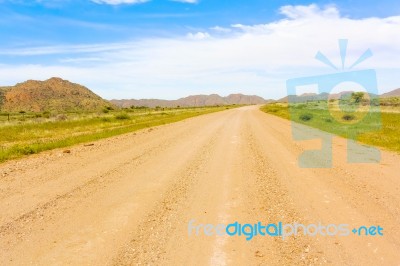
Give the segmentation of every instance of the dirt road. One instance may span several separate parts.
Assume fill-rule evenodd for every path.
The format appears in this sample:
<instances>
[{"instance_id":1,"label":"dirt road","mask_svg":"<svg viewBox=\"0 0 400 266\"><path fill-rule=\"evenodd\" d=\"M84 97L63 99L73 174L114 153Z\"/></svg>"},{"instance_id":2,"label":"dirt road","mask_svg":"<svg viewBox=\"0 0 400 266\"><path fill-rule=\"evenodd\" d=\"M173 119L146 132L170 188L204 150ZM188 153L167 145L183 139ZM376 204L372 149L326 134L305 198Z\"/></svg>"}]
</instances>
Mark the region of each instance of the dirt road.
<instances>
[{"instance_id":1,"label":"dirt road","mask_svg":"<svg viewBox=\"0 0 400 266\"><path fill-rule=\"evenodd\" d=\"M298 167L297 158L303 150L318 146L317 141L293 142L288 121L263 113L254 106L205 115L176 123L96 142L93 146L74 146L69 154L59 150L48 152L0 165L0 265L238 265L400 265L400 156L389 152L382 152L382 162L378 164L346 164L346 140L334 138L334 167L327 169L306 169ZM352 233L348 236L306 236L288 237L256 236L249 242L242 236L208 236L192 231L189 237L188 225L191 220L194 225L204 224L253 223L260 221L264 223L347 224L354 226L382 226L384 236L359 236Z\"/></svg>"}]
</instances>

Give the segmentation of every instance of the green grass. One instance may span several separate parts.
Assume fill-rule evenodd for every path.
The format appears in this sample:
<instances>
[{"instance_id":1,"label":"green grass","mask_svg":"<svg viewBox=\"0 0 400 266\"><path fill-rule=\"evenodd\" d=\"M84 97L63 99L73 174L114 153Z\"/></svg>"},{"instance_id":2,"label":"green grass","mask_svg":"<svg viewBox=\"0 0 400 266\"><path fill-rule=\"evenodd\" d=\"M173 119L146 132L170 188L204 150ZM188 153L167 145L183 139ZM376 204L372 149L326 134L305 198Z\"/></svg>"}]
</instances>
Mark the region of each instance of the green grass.
<instances>
[{"instance_id":1,"label":"green grass","mask_svg":"<svg viewBox=\"0 0 400 266\"><path fill-rule=\"evenodd\" d=\"M400 152L400 113L398 109L387 112L377 110L378 107L371 107L374 112L368 114L365 112L353 112L344 108L342 112L334 108L328 108L327 102L310 102L306 104L291 104L291 105L279 103L267 104L260 109L267 113L274 115L316 128L347 138L351 138L368 145L372 145L382 147L393 151ZM349 105L350 109L356 107Z\"/></svg>"},{"instance_id":2,"label":"green grass","mask_svg":"<svg viewBox=\"0 0 400 266\"><path fill-rule=\"evenodd\" d=\"M127 109L123 111L114 111L110 110L106 113L83 113L51 114L48 118L44 118L35 114L11 114L8 122L8 115L3 115L0 124L0 162L21 157L26 155L33 154L48 150L66 147L81 143L89 142L118 135L135 131L146 128L175 122L192 117L233 108L239 106L229 106L217 107L179 108L167 108L161 111L153 109L144 108L140 110Z\"/></svg>"}]
</instances>

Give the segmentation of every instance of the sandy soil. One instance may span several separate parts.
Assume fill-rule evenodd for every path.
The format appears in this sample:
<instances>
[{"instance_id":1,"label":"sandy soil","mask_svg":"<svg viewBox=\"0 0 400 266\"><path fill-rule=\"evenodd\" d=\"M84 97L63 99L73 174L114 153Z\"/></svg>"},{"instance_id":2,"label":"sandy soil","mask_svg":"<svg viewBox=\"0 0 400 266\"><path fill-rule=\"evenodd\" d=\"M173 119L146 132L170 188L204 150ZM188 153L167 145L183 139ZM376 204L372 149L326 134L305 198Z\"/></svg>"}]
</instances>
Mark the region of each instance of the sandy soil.
<instances>
[{"instance_id":1,"label":"sandy soil","mask_svg":"<svg viewBox=\"0 0 400 266\"><path fill-rule=\"evenodd\" d=\"M326 169L306 169L298 167L297 158L302 151L320 145L317 141L294 142L291 135L290 122L261 112L254 106L205 115L176 123L96 142L91 146L80 145L70 148L70 153L56 150L0 165L0 265L248 265L400 265L400 156L394 153L383 151L381 164L346 164L346 140L336 137L333 143L334 167ZM301 235L283 240L279 237L256 236L249 242L243 237L188 235L188 222L193 219L195 224L246 223L295 223L349 224L353 226L378 225L384 228L384 236L310 236Z\"/></svg>"}]
</instances>

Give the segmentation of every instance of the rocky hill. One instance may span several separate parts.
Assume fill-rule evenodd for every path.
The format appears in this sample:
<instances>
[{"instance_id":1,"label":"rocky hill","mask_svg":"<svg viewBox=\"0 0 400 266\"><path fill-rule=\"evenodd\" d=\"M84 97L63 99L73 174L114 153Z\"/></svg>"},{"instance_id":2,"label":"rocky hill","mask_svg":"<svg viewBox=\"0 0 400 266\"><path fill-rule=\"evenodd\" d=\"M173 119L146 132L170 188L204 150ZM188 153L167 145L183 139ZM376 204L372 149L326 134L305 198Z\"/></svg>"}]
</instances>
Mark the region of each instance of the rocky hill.
<instances>
[{"instance_id":1,"label":"rocky hill","mask_svg":"<svg viewBox=\"0 0 400 266\"><path fill-rule=\"evenodd\" d=\"M400 88L398 89L396 89L392 91L385 93L381 95L382 98L395 97L400 97Z\"/></svg>"},{"instance_id":2,"label":"rocky hill","mask_svg":"<svg viewBox=\"0 0 400 266\"><path fill-rule=\"evenodd\" d=\"M132 106L139 106L154 107L158 106L163 107L174 107L179 106L183 107L202 106L227 105L232 104L262 104L268 102L261 97L253 95L234 94L224 97L222 97L216 94L212 94L210 95L194 95L178 99L179 100L170 100L148 99L143 99L139 100L133 99L115 100L111 100L112 103L118 106L125 108Z\"/></svg>"},{"instance_id":3,"label":"rocky hill","mask_svg":"<svg viewBox=\"0 0 400 266\"><path fill-rule=\"evenodd\" d=\"M4 112L18 112L22 111L29 112L55 111L59 112L70 111L90 111L99 110L107 106L111 106L112 104L94 93L87 88L78 84L72 83L66 80L59 78L52 78L45 81L41 81L31 80L8 87L0 87L0 110Z\"/></svg>"}]
</instances>

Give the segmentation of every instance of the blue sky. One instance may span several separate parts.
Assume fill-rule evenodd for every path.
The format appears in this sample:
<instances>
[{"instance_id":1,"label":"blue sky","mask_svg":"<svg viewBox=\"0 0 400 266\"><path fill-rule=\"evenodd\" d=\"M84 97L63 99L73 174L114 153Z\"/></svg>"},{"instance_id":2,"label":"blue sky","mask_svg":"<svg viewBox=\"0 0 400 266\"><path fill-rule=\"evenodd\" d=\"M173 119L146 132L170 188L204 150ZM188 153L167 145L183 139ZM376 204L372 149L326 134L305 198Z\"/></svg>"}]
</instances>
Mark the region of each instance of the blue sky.
<instances>
[{"instance_id":1,"label":"blue sky","mask_svg":"<svg viewBox=\"0 0 400 266\"><path fill-rule=\"evenodd\" d=\"M336 1L272 1L250 0L246 1L224 0L186 0L179 1L155 0L138 3L134 0L0 0L0 32L2 39L0 46L0 85L9 85L28 79L43 79L53 76L59 76L85 85L106 98L174 98L196 93L214 93L227 94L231 92L251 93L273 98L284 96L286 79L295 76L327 73L325 69L309 62L318 50L325 50L328 55L336 56L337 38L348 38L353 46L354 58L365 49L373 48L376 58L368 67L376 68L381 77L380 88L384 91L396 88L397 84L393 75L398 73L399 67L390 60L397 51L397 39L400 11L400 4L395 1L348 0ZM289 39L299 43L291 46L287 44ZM325 36L329 31L333 30L332 36ZM323 22L319 28L314 23ZM370 35L375 35L379 40L374 40ZM109 74L109 78L104 77L105 72ZM312 41L314 34L319 37ZM290 55L295 63L290 63ZM260 56L265 61L257 61Z\"/></svg>"},{"instance_id":2,"label":"blue sky","mask_svg":"<svg viewBox=\"0 0 400 266\"><path fill-rule=\"evenodd\" d=\"M5 0L0 2L0 11L2 15L0 32L3 46L14 46L28 44L82 43L120 41L148 36L166 36L185 33L189 29L203 30L218 25L224 27L234 24L258 24L270 22L283 17L278 11L281 6L290 5L307 5L315 3L322 6L335 4L341 11L342 15L354 18L361 18L374 16L381 17L391 16L400 14L400 4L390 0L376 1L367 0L317 1L277 1L255 0L240 1L234 0L202 0L195 4L161 0L155 0L143 3L131 4L98 4L89 0L37 0L19 1Z\"/></svg>"}]
</instances>

